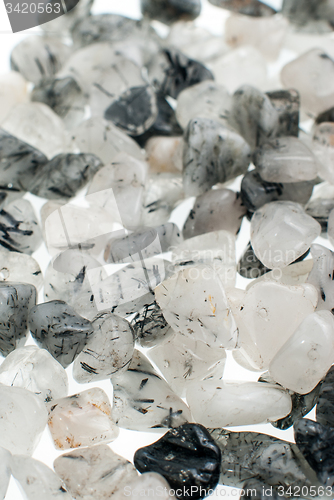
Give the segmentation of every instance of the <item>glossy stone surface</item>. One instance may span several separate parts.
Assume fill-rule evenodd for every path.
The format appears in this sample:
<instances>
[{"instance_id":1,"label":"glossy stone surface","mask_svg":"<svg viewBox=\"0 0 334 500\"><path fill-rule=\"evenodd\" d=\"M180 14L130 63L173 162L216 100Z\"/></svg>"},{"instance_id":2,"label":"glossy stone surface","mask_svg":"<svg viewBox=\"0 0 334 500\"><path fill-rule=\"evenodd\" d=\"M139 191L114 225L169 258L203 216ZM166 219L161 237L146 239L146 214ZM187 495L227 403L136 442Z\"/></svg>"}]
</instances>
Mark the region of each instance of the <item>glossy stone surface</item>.
<instances>
[{"instance_id":1,"label":"glossy stone surface","mask_svg":"<svg viewBox=\"0 0 334 500\"><path fill-rule=\"evenodd\" d=\"M172 391L168 385L157 373L147 358L138 351L135 351L132 361L127 371L123 373L113 375L111 380L114 392L114 397L112 415L117 425L131 430L148 431L169 427L178 427L191 419L189 410L185 403L175 394Z\"/></svg>"},{"instance_id":2,"label":"glossy stone surface","mask_svg":"<svg viewBox=\"0 0 334 500\"><path fill-rule=\"evenodd\" d=\"M201 194L208 190L215 184L232 179L246 172L250 162L250 148L243 138L238 134L226 128L216 121L205 118L197 118L190 121L186 130L184 138L185 142L183 153L183 176L184 188L187 196L192 196Z\"/></svg>"},{"instance_id":3,"label":"glossy stone surface","mask_svg":"<svg viewBox=\"0 0 334 500\"><path fill-rule=\"evenodd\" d=\"M334 199L324 196L323 198L322 196L316 197L312 197L307 204L306 209L306 213L315 219L321 226L322 231L322 235L326 235L328 227L328 220L330 213L334 208Z\"/></svg>"},{"instance_id":4,"label":"glossy stone surface","mask_svg":"<svg viewBox=\"0 0 334 500\"><path fill-rule=\"evenodd\" d=\"M0 469L0 499L3 500L5 499L5 497L11 475L11 456L9 452L3 448L0 448L0 464L1 462Z\"/></svg>"},{"instance_id":5,"label":"glossy stone surface","mask_svg":"<svg viewBox=\"0 0 334 500\"><path fill-rule=\"evenodd\" d=\"M58 457L54 462L54 468L59 477L63 480L68 490L74 498L79 498L85 500L105 500L109 499L111 495L116 495L128 484L132 481L137 479L138 475L132 463L112 451L107 445L101 444L98 445L72 451Z\"/></svg>"},{"instance_id":6,"label":"glossy stone surface","mask_svg":"<svg viewBox=\"0 0 334 500\"><path fill-rule=\"evenodd\" d=\"M276 13L276 11L267 5L258 0L209 0L213 5L236 12L240 14L257 17L263 16L267 17L272 15Z\"/></svg>"},{"instance_id":7,"label":"glossy stone surface","mask_svg":"<svg viewBox=\"0 0 334 500\"><path fill-rule=\"evenodd\" d=\"M28 326L28 317L30 309L36 305L36 290L33 285L20 283L6 282L0 282L0 352L2 356L6 356L17 348L25 344L29 329Z\"/></svg>"},{"instance_id":8,"label":"glossy stone surface","mask_svg":"<svg viewBox=\"0 0 334 500\"><path fill-rule=\"evenodd\" d=\"M311 247L311 252L313 260L313 267L308 277L307 282L315 286L318 292L318 299L317 310L327 310L333 313L334 305L334 286L332 277L334 268L334 253L327 248L317 244L313 244Z\"/></svg>"},{"instance_id":9,"label":"glossy stone surface","mask_svg":"<svg viewBox=\"0 0 334 500\"><path fill-rule=\"evenodd\" d=\"M299 120L300 98L299 93L293 88L291 89L266 92L273 106L279 114L279 124L276 133L276 137L293 136L298 137L299 133Z\"/></svg>"},{"instance_id":10,"label":"glossy stone surface","mask_svg":"<svg viewBox=\"0 0 334 500\"><path fill-rule=\"evenodd\" d=\"M156 137L151 137L145 145L145 148L148 162L152 173L163 173L167 172L174 173L179 173L183 167L182 160L184 143L183 138L179 136L173 137L162 137L158 136Z\"/></svg>"},{"instance_id":11,"label":"glossy stone surface","mask_svg":"<svg viewBox=\"0 0 334 500\"><path fill-rule=\"evenodd\" d=\"M261 176L265 181L272 182L292 183L303 181L311 181L317 177L318 169L317 160L309 148L300 140L294 137L283 137L265 143L256 153L254 159L254 164L258 169Z\"/></svg>"},{"instance_id":12,"label":"glossy stone surface","mask_svg":"<svg viewBox=\"0 0 334 500\"><path fill-rule=\"evenodd\" d=\"M256 255L265 266L272 269L285 267L297 259L307 251L313 241L320 235L321 229L320 224L304 212L303 208L298 203L286 201L277 201L265 205L256 211L253 216L251 222L251 243Z\"/></svg>"},{"instance_id":13,"label":"glossy stone surface","mask_svg":"<svg viewBox=\"0 0 334 500\"><path fill-rule=\"evenodd\" d=\"M0 282L17 282L31 284L39 291L43 285L43 276L39 265L35 259L26 254L15 252L9 252L4 249L0 249Z\"/></svg>"},{"instance_id":14,"label":"glossy stone surface","mask_svg":"<svg viewBox=\"0 0 334 500\"><path fill-rule=\"evenodd\" d=\"M30 310L29 319L29 325L31 333L36 342L39 346L48 350L53 357L65 368L71 364L87 343L93 331L91 322L80 316L68 305L64 301L58 300L54 300L36 306Z\"/></svg>"},{"instance_id":15,"label":"glossy stone surface","mask_svg":"<svg viewBox=\"0 0 334 500\"><path fill-rule=\"evenodd\" d=\"M313 182L308 181L300 182L289 182L285 183L279 182L269 182L264 180L261 176L258 170L253 170L246 173L242 180L240 192L242 201L246 208L252 213L267 203L274 201L293 201L305 205L311 197L313 189Z\"/></svg>"},{"instance_id":16,"label":"glossy stone surface","mask_svg":"<svg viewBox=\"0 0 334 500\"><path fill-rule=\"evenodd\" d=\"M94 330L87 344L74 361L73 370L73 377L78 383L83 383L107 379L115 373L119 373L125 371L128 367L131 361L134 349L134 333L131 327L127 321L111 313L101 313L91 322Z\"/></svg>"},{"instance_id":17,"label":"glossy stone surface","mask_svg":"<svg viewBox=\"0 0 334 500\"><path fill-rule=\"evenodd\" d=\"M238 263L237 270L239 274L245 278L250 279L256 279L266 274L270 269L263 265L261 261L257 258L252 247L249 242L245 251L241 257Z\"/></svg>"},{"instance_id":18,"label":"glossy stone surface","mask_svg":"<svg viewBox=\"0 0 334 500\"><path fill-rule=\"evenodd\" d=\"M163 312L165 318L174 330L197 341L201 341L212 347L235 348L238 336L238 332L223 285L218 275L211 266L199 265L188 267L162 282L155 290L155 297Z\"/></svg>"},{"instance_id":19,"label":"glossy stone surface","mask_svg":"<svg viewBox=\"0 0 334 500\"><path fill-rule=\"evenodd\" d=\"M48 410L49 414L48 423L49 429L55 445L56 449L65 449L88 446L102 442L112 442L118 435L118 430L111 416L111 406L107 394L100 388L94 387L83 392L67 397L55 400L48 404Z\"/></svg>"},{"instance_id":20,"label":"glossy stone surface","mask_svg":"<svg viewBox=\"0 0 334 500\"><path fill-rule=\"evenodd\" d=\"M193 20L200 14L201 8L201 4L200 0L190 0L182 1L168 0L167 3L160 0L141 0L141 10L143 15L153 19L155 19L166 24L170 24L180 19L185 20Z\"/></svg>"},{"instance_id":21,"label":"glossy stone surface","mask_svg":"<svg viewBox=\"0 0 334 500\"><path fill-rule=\"evenodd\" d=\"M46 402L62 397L67 396L68 390L68 380L67 375L64 369L46 350L33 346L27 346L17 349L9 354L0 366L0 383L9 386L20 387L29 390Z\"/></svg>"},{"instance_id":22,"label":"glossy stone surface","mask_svg":"<svg viewBox=\"0 0 334 500\"><path fill-rule=\"evenodd\" d=\"M36 395L25 389L17 387L7 387L0 384L0 421L1 443L2 447L14 454L32 455L38 443L47 423L47 413L44 402Z\"/></svg>"},{"instance_id":23,"label":"glossy stone surface","mask_svg":"<svg viewBox=\"0 0 334 500\"><path fill-rule=\"evenodd\" d=\"M194 205L190 212L188 217L185 222L183 229L183 235L185 239L191 238L210 232L224 230L234 234L238 232L241 224L242 218L246 213L246 209L243 205L242 200L238 194L231 190L222 188L224 189L210 190L203 194L196 197Z\"/></svg>"},{"instance_id":24,"label":"glossy stone surface","mask_svg":"<svg viewBox=\"0 0 334 500\"><path fill-rule=\"evenodd\" d=\"M192 487L192 498L198 499L205 497L205 492L215 488L218 482L221 459L221 451L206 429L202 426L197 424L185 424L179 428L170 430L160 439L149 446L137 450L134 457L134 463L136 467L141 473L149 471L157 472L163 476L174 490L181 489L181 494L177 496L183 499L187 496L184 489L188 490Z\"/></svg>"},{"instance_id":25,"label":"glossy stone surface","mask_svg":"<svg viewBox=\"0 0 334 500\"><path fill-rule=\"evenodd\" d=\"M12 458L11 465L13 475L23 490L27 500L70 500L72 499L71 495L67 492L61 479L48 467L43 463L37 460L21 455L17 455Z\"/></svg>"},{"instance_id":26,"label":"glossy stone surface","mask_svg":"<svg viewBox=\"0 0 334 500\"><path fill-rule=\"evenodd\" d=\"M317 403L316 410L316 421L325 426L334 427L333 408L334 401L333 394L334 368L330 368L322 382Z\"/></svg>"},{"instance_id":27,"label":"glossy stone surface","mask_svg":"<svg viewBox=\"0 0 334 500\"><path fill-rule=\"evenodd\" d=\"M172 334L172 330L164 317L161 309L155 300L153 302L149 301L140 310L136 311L130 322L134 332L136 342L143 347L151 347L162 342L164 339Z\"/></svg>"}]
</instances>

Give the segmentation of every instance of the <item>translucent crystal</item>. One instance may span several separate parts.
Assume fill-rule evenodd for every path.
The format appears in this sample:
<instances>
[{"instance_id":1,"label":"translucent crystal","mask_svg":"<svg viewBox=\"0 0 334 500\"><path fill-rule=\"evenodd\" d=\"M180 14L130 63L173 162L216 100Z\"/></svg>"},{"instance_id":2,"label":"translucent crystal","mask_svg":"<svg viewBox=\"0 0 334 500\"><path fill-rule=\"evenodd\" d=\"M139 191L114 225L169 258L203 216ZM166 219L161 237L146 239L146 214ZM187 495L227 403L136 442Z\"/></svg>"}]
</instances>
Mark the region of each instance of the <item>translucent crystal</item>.
<instances>
[{"instance_id":1,"label":"translucent crystal","mask_svg":"<svg viewBox=\"0 0 334 500\"><path fill-rule=\"evenodd\" d=\"M315 127L313 138L313 144L312 142L313 151L318 161L319 176L323 179L333 184L334 182L333 168L334 156L333 138L334 136L334 124L332 123L323 122Z\"/></svg>"},{"instance_id":2,"label":"translucent crystal","mask_svg":"<svg viewBox=\"0 0 334 500\"><path fill-rule=\"evenodd\" d=\"M250 16L255 17L260 17L262 16L267 17L273 15L276 11L268 5L258 0L208 0L215 6L230 10L241 14Z\"/></svg>"},{"instance_id":3,"label":"translucent crystal","mask_svg":"<svg viewBox=\"0 0 334 500\"><path fill-rule=\"evenodd\" d=\"M171 336L173 332L164 317L161 309L155 300L149 300L139 310L135 312L135 315L131 318L130 323L134 331L136 342L143 347L151 347L160 343L165 339Z\"/></svg>"},{"instance_id":4,"label":"translucent crystal","mask_svg":"<svg viewBox=\"0 0 334 500\"><path fill-rule=\"evenodd\" d=\"M83 46L98 42L116 42L125 40L136 27L136 21L127 17L115 14L106 13L106 14L89 15L78 21L72 28L71 32L74 42L78 46Z\"/></svg>"},{"instance_id":5,"label":"translucent crystal","mask_svg":"<svg viewBox=\"0 0 334 500\"><path fill-rule=\"evenodd\" d=\"M43 276L39 264L30 256L22 253L14 252L9 252L6 250L0 250L0 280L4 282L17 282L31 284L39 291L43 285Z\"/></svg>"},{"instance_id":6,"label":"translucent crystal","mask_svg":"<svg viewBox=\"0 0 334 500\"><path fill-rule=\"evenodd\" d=\"M182 156L184 143L182 137L161 137L151 137L145 145L147 156L147 160L149 164L151 172L160 173L170 172L175 174L182 170Z\"/></svg>"},{"instance_id":7,"label":"translucent crystal","mask_svg":"<svg viewBox=\"0 0 334 500\"><path fill-rule=\"evenodd\" d=\"M317 310L327 310L333 312L334 306L334 285L333 281L334 261L334 253L329 249L317 244L313 244L311 247L311 252L313 260L313 266L307 280L307 282L315 286L318 292L318 299Z\"/></svg>"},{"instance_id":8,"label":"translucent crystal","mask_svg":"<svg viewBox=\"0 0 334 500\"><path fill-rule=\"evenodd\" d=\"M320 385L320 390L316 408L316 421L325 426L334 427L333 410L333 372L334 370L332 366L326 375L326 376Z\"/></svg>"}]
</instances>

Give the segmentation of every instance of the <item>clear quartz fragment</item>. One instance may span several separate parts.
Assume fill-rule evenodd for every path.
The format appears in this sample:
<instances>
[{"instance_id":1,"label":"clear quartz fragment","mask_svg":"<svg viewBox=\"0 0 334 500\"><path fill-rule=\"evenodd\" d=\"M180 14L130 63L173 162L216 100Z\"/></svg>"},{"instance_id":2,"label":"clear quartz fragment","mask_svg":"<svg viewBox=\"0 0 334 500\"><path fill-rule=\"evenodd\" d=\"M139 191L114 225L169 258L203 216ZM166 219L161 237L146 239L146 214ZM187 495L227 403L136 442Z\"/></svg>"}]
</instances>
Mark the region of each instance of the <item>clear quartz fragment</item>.
<instances>
[{"instance_id":1,"label":"clear quartz fragment","mask_svg":"<svg viewBox=\"0 0 334 500\"><path fill-rule=\"evenodd\" d=\"M0 249L0 281L7 282L19 282L33 285L38 291L43 287L43 276L39 265L35 259L26 254L15 252L9 252L4 249Z\"/></svg>"},{"instance_id":2,"label":"clear quartz fragment","mask_svg":"<svg viewBox=\"0 0 334 500\"><path fill-rule=\"evenodd\" d=\"M145 148L148 162L150 167L150 171L156 173L177 173L182 170L182 156L184 143L183 138L178 136L172 137L166 137L154 136L149 139L145 145Z\"/></svg>"},{"instance_id":3,"label":"clear quartz fragment","mask_svg":"<svg viewBox=\"0 0 334 500\"><path fill-rule=\"evenodd\" d=\"M4 500L6 495L7 490L11 475L11 471L12 461L11 455L9 451L5 449L0 447L0 500Z\"/></svg>"},{"instance_id":4,"label":"clear quartz fragment","mask_svg":"<svg viewBox=\"0 0 334 500\"><path fill-rule=\"evenodd\" d=\"M294 263L284 268L280 269L275 269L266 273L262 276L250 282L246 289L248 290L257 283L261 281L267 281L276 282L280 283L284 285L293 286L302 284L306 283L311 270L313 266L313 259L303 260L303 261Z\"/></svg>"},{"instance_id":5,"label":"clear quartz fragment","mask_svg":"<svg viewBox=\"0 0 334 500\"><path fill-rule=\"evenodd\" d=\"M143 347L152 347L161 343L165 339L171 336L173 332L163 315L162 311L156 301L151 299L132 315L130 323L133 328L136 342Z\"/></svg>"},{"instance_id":6,"label":"clear quartz fragment","mask_svg":"<svg viewBox=\"0 0 334 500\"><path fill-rule=\"evenodd\" d=\"M292 136L298 137L299 133L299 119L300 97L298 92L294 89L270 91L265 94L267 94L272 104L278 113L279 117L279 125L276 134L277 137Z\"/></svg>"},{"instance_id":7,"label":"clear quartz fragment","mask_svg":"<svg viewBox=\"0 0 334 500\"><path fill-rule=\"evenodd\" d=\"M65 449L88 446L102 442L107 443L113 441L118 435L118 430L111 415L111 406L107 394L100 388L94 387L83 392L67 397L55 400L48 404L48 409L49 413L48 424L56 449Z\"/></svg>"},{"instance_id":8,"label":"clear quartz fragment","mask_svg":"<svg viewBox=\"0 0 334 500\"><path fill-rule=\"evenodd\" d=\"M313 244L311 247L311 252L313 260L313 266L307 278L307 282L315 286L318 292L318 299L317 310L327 310L333 313L334 307L334 283L333 279L334 267L334 252L327 248L317 244Z\"/></svg>"},{"instance_id":9,"label":"clear quartz fragment","mask_svg":"<svg viewBox=\"0 0 334 500\"><path fill-rule=\"evenodd\" d=\"M28 98L27 89L28 89L27 82L20 74L15 71L11 71L0 76L0 102L1 106L0 119L0 123L1 123L13 107L21 102L25 102Z\"/></svg>"}]
</instances>

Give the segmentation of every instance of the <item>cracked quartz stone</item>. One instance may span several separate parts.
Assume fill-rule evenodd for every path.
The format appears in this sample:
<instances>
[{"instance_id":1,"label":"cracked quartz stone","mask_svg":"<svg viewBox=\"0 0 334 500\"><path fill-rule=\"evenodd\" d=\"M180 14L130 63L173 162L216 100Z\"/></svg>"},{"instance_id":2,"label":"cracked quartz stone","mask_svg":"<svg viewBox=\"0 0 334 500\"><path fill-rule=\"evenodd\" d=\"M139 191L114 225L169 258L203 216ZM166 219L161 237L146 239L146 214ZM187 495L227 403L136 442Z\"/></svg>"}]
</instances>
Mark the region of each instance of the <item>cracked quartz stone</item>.
<instances>
[{"instance_id":1,"label":"cracked quartz stone","mask_svg":"<svg viewBox=\"0 0 334 500\"><path fill-rule=\"evenodd\" d=\"M257 424L273 421L286 416L291 412L291 399L288 393L284 389L274 385L257 382L238 382L215 380L210 380L196 381L188 386L186 394L186 399L193 416L196 421L207 427L222 427Z\"/></svg>"},{"instance_id":2,"label":"cracked quartz stone","mask_svg":"<svg viewBox=\"0 0 334 500\"><path fill-rule=\"evenodd\" d=\"M254 156L254 163L260 174L263 179L268 182L289 183L314 180L318 174L318 163L317 159L303 141L291 136L292 137L283 137L268 141L257 150Z\"/></svg>"},{"instance_id":3,"label":"cracked quartz stone","mask_svg":"<svg viewBox=\"0 0 334 500\"><path fill-rule=\"evenodd\" d=\"M291 89L271 91L266 93L279 116L279 124L276 133L276 137L293 136L298 137L299 133L299 121L300 99L298 91L292 88Z\"/></svg>"},{"instance_id":4,"label":"cracked quartz stone","mask_svg":"<svg viewBox=\"0 0 334 500\"><path fill-rule=\"evenodd\" d=\"M6 356L18 347L22 347L25 343L29 331L28 324L28 317L30 309L36 305L36 290L34 286L29 284L6 282L0 282L0 352L2 356Z\"/></svg>"},{"instance_id":5,"label":"cracked quartz stone","mask_svg":"<svg viewBox=\"0 0 334 500\"><path fill-rule=\"evenodd\" d=\"M334 316L328 311L318 311L305 318L292 335L285 343L272 359L269 368L269 372L275 381L284 387L300 394L306 394L313 390L325 375L331 366L334 352Z\"/></svg>"},{"instance_id":6,"label":"cracked quartz stone","mask_svg":"<svg viewBox=\"0 0 334 500\"><path fill-rule=\"evenodd\" d=\"M26 346L21 348L16 349L8 355L0 367L0 383L9 386L21 387L32 392L41 398L44 402L48 402L54 399L67 396L68 390L68 380L67 375L64 369L46 350L33 346Z\"/></svg>"},{"instance_id":7,"label":"cracked quartz stone","mask_svg":"<svg viewBox=\"0 0 334 500\"><path fill-rule=\"evenodd\" d=\"M137 311L136 311L134 316L131 318L130 323L134 331L135 339L140 346L149 348L159 344L164 340L172 335L173 332L163 315L162 311L156 301L150 301Z\"/></svg>"},{"instance_id":8,"label":"cracked quartz stone","mask_svg":"<svg viewBox=\"0 0 334 500\"><path fill-rule=\"evenodd\" d=\"M334 123L328 123L324 122L316 126L314 130L312 146L313 151L317 159L318 172L320 177L325 180L332 184L333 184L334 180L334 175L332 171L334 163L334 149L333 145L334 129Z\"/></svg>"},{"instance_id":9,"label":"cracked quartz stone","mask_svg":"<svg viewBox=\"0 0 334 500\"><path fill-rule=\"evenodd\" d=\"M250 85L243 85L235 91L232 97L231 122L247 142L252 149L275 136L278 129L279 119L278 113L272 104L268 96L261 91Z\"/></svg>"},{"instance_id":10,"label":"cracked quartz stone","mask_svg":"<svg viewBox=\"0 0 334 500\"><path fill-rule=\"evenodd\" d=\"M143 15L151 19L155 19L168 25L180 20L189 21L193 20L198 17L201 11L201 0L167 0L167 3L163 0L141 0L141 11Z\"/></svg>"},{"instance_id":11,"label":"cracked quartz stone","mask_svg":"<svg viewBox=\"0 0 334 500\"><path fill-rule=\"evenodd\" d=\"M14 454L32 455L46 426L47 420L47 413L44 402L36 395L25 389L17 387L7 387L0 384L0 423L1 443L2 447Z\"/></svg>"},{"instance_id":12,"label":"cracked quartz stone","mask_svg":"<svg viewBox=\"0 0 334 500\"><path fill-rule=\"evenodd\" d=\"M46 349L64 368L71 364L87 343L93 332L93 327L90 321L77 314L71 307L61 300L54 300L35 306L30 310L29 319L29 325L31 333L34 339L39 346Z\"/></svg>"},{"instance_id":13,"label":"cracked quartz stone","mask_svg":"<svg viewBox=\"0 0 334 500\"><path fill-rule=\"evenodd\" d=\"M166 279L155 289L155 297L163 312L165 318L174 330L197 341L201 341L212 347L234 348L237 342L238 332L222 282L215 270L211 266L199 264L186 268ZM182 300L187 296L187 301Z\"/></svg>"},{"instance_id":14,"label":"cracked quartz stone","mask_svg":"<svg viewBox=\"0 0 334 500\"><path fill-rule=\"evenodd\" d=\"M214 185L218 183L223 183L240 175L246 173L250 162L250 150L249 146L239 134L225 127L218 122L204 118L197 118L190 121L184 135L183 166L183 179L185 192L187 196L199 195L207 191Z\"/></svg>"},{"instance_id":15,"label":"cracked quartz stone","mask_svg":"<svg viewBox=\"0 0 334 500\"><path fill-rule=\"evenodd\" d=\"M15 252L9 252L6 250L0 248L0 282L17 282L31 284L39 291L43 285L43 276L39 264L30 256L26 254Z\"/></svg>"},{"instance_id":16,"label":"cracked quartz stone","mask_svg":"<svg viewBox=\"0 0 334 500\"><path fill-rule=\"evenodd\" d=\"M312 116L316 116L334 106L334 85L333 81L334 71L334 62L330 55L319 48L313 48L284 66L281 72L281 80L284 86L288 88L294 88L299 92L301 100L301 106L306 112Z\"/></svg>"},{"instance_id":17,"label":"cracked quartz stone","mask_svg":"<svg viewBox=\"0 0 334 500\"><path fill-rule=\"evenodd\" d=\"M160 377L146 357L138 351L135 351L132 361L127 371L123 373L113 375L111 382L113 386L114 395L112 415L115 422L120 427L132 430L143 431L149 431L171 427L178 427L191 419L190 411L186 405L177 395L173 393L167 382Z\"/></svg>"},{"instance_id":18,"label":"cracked quartz stone","mask_svg":"<svg viewBox=\"0 0 334 500\"><path fill-rule=\"evenodd\" d=\"M88 446L102 442L109 443L117 438L119 431L115 424L111 415L111 406L107 394L100 388L94 387L80 393L53 401L47 405L49 414L48 423L49 429L55 445L58 450Z\"/></svg>"},{"instance_id":19,"label":"cracked quartz stone","mask_svg":"<svg viewBox=\"0 0 334 500\"><path fill-rule=\"evenodd\" d=\"M259 281L246 291L229 288L226 292L239 332L238 346L241 352L246 358L252 370L263 370L268 369L269 364L276 354L284 344L293 334L300 324L306 317L314 312L317 302L317 291L311 284L304 284L293 286L283 285L277 282L267 281Z\"/></svg>"},{"instance_id":20,"label":"cracked quartz stone","mask_svg":"<svg viewBox=\"0 0 334 500\"><path fill-rule=\"evenodd\" d=\"M334 252L327 248L317 244L313 244L311 247L311 253L313 260L313 267L306 281L316 287L318 294L318 299L317 310L327 310L334 313L334 283L333 279L334 267Z\"/></svg>"},{"instance_id":21,"label":"cracked quartz stone","mask_svg":"<svg viewBox=\"0 0 334 500\"><path fill-rule=\"evenodd\" d=\"M315 472L322 485L327 486L333 486L334 483L333 456L334 430L330 427L324 426L317 422L304 418L298 421L294 426L294 436L297 445L306 460Z\"/></svg>"},{"instance_id":22,"label":"cracked quartz stone","mask_svg":"<svg viewBox=\"0 0 334 500\"><path fill-rule=\"evenodd\" d=\"M150 173L173 173L175 174L181 172L183 167L182 161L184 142L182 136L170 137L166 137L156 136L149 139L145 145L147 160L150 167Z\"/></svg>"},{"instance_id":23,"label":"cracked quartz stone","mask_svg":"<svg viewBox=\"0 0 334 500\"><path fill-rule=\"evenodd\" d=\"M309 22L323 20L328 21L331 26L334 22L334 7L331 0L284 0L282 7L282 14L287 17L289 21L299 26L307 25Z\"/></svg>"},{"instance_id":24,"label":"cracked quartz stone","mask_svg":"<svg viewBox=\"0 0 334 500\"><path fill-rule=\"evenodd\" d=\"M196 499L203 498L208 491L214 490L218 483L221 460L221 450L204 426L198 424L190 423L169 431L160 439L151 445L138 449L134 456L134 464L141 473L148 472L156 472L162 475L167 481L172 489L181 491L178 497L183 499L187 496L185 492L190 490L192 498Z\"/></svg>"},{"instance_id":25,"label":"cracked quartz stone","mask_svg":"<svg viewBox=\"0 0 334 500\"><path fill-rule=\"evenodd\" d=\"M253 212L260 208L264 205L273 201L292 201L305 205L309 200L312 194L314 183L310 181L292 182L268 182L262 178L258 170L253 170L246 173L241 182L240 194L243 205L247 208L248 211ZM310 212L309 215L313 216Z\"/></svg>"},{"instance_id":26,"label":"cracked quartz stone","mask_svg":"<svg viewBox=\"0 0 334 500\"><path fill-rule=\"evenodd\" d=\"M271 269L285 267L300 257L310 248L311 244L321 233L321 228L320 224L304 212L303 208L298 203L287 201L277 201L265 205L256 211L253 216L251 222L251 243L254 250L255 254L264 265Z\"/></svg>"},{"instance_id":27,"label":"cracked quartz stone","mask_svg":"<svg viewBox=\"0 0 334 500\"><path fill-rule=\"evenodd\" d=\"M210 190L196 197L194 205L190 212L188 217L185 222L183 229L183 235L185 239L192 238L208 232L224 230L234 234L238 233L243 217L246 213L246 209L238 193L228 189L218 189Z\"/></svg>"},{"instance_id":28,"label":"cracked quartz stone","mask_svg":"<svg viewBox=\"0 0 334 500\"><path fill-rule=\"evenodd\" d=\"M4 500L5 498L10 479L11 475L12 458L10 452L0 447L0 500Z\"/></svg>"},{"instance_id":29,"label":"cracked quartz stone","mask_svg":"<svg viewBox=\"0 0 334 500\"><path fill-rule=\"evenodd\" d=\"M35 181L31 183L30 191L37 196L49 199L63 199L70 198L76 195L78 191L86 185L88 181L92 179L95 174L103 165L100 159L96 156L92 154L76 154L64 153L56 156L46 163L39 169L38 176Z\"/></svg>"},{"instance_id":30,"label":"cracked quartz stone","mask_svg":"<svg viewBox=\"0 0 334 500\"><path fill-rule=\"evenodd\" d=\"M1 107L0 116L0 124L12 108L16 105L27 100L28 94L28 83L20 74L15 71L10 71L0 76L0 103Z\"/></svg>"},{"instance_id":31,"label":"cracked quartz stone","mask_svg":"<svg viewBox=\"0 0 334 500\"><path fill-rule=\"evenodd\" d=\"M27 500L71 500L72 496L67 491L64 484L54 471L41 462L32 458L21 455L15 455L11 461L11 467L13 476L19 484L23 491Z\"/></svg>"},{"instance_id":32,"label":"cracked quartz stone","mask_svg":"<svg viewBox=\"0 0 334 500\"><path fill-rule=\"evenodd\" d=\"M266 17L274 15L276 12L275 10L266 4L258 0L209 0L211 4L221 8L230 10L230 11L245 15L256 17Z\"/></svg>"},{"instance_id":33,"label":"cracked quartz stone","mask_svg":"<svg viewBox=\"0 0 334 500\"><path fill-rule=\"evenodd\" d=\"M155 363L174 392L181 397L185 397L187 388L193 382L199 384L201 380L212 379L218 380L222 378L224 370L226 358L226 352L222 349L209 347L205 343L183 336L178 333L174 333L165 339L158 345L149 350L148 355L149 359Z\"/></svg>"},{"instance_id":34,"label":"cracked quartz stone","mask_svg":"<svg viewBox=\"0 0 334 500\"><path fill-rule=\"evenodd\" d=\"M322 425L334 428L333 408L334 406L333 388L334 374L334 368L332 367L327 373L323 381L322 381L317 403L316 410L316 421Z\"/></svg>"},{"instance_id":35,"label":"cracked quartz stone","mask_svg":"<svg viewBox=\"0 0 334 500\"><path fill-rule=\"evenodd\" d=\"M83 500L107 500L119 493L124 491L125 487L138 478L138 475L132 463L112 451L109 446L102 444L80 449L69 452L58 457L54 462L54 468L57 474L64 482L71 495L75 498L79 498Z\"/></svg>"},{"instance_id":36,"label":"cracked quartz stone","mask_svg":"<svg viewBox=\"0 0 334 500\"><path fill-rule=\"evenodd\" d=\"M80 383L84 383L107 379L115 373L120 373L127 370L131 361L134 350L134 333L128 321L112 313L101 313L91 322L94 330L87 344L75 360L73 366L73 376L76 381Z\"/></svg>"},{"instance_id":37,"label":"cracked quartz stone","mask_svg":"<svg viewBox=\"0 0 334 500\"><path fill-rule=\"evenodd\" d=\"M71 52L71 48L63 43L60 39L56 38L39 36L32 35L23 39L20 43L15 46L11 53L10 61L12 70L20 73L27 80L37 85L43 80L54 76L59 71Z\"/></svg>"}]
</instances>

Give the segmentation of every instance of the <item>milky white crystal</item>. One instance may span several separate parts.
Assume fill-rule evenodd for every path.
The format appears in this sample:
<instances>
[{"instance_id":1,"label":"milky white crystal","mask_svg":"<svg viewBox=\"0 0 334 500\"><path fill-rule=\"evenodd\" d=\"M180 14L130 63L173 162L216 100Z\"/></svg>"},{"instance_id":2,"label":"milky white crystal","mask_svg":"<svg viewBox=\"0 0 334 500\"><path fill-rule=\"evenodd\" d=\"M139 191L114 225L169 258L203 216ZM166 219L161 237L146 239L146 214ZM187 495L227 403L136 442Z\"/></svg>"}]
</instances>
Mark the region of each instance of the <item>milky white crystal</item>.
<instances>
[{"instance_id":1,"label":"milky white crystal","mask_svg":"<svg viewBox=\"0 0 334 500\"><path fill-rule=\"evenodd\" d=\"M26 283L34 285L38 291L43 287L43 274L37 261L29 255L23 253L13 252L9 252L6 250L0 250L0 281Z\"/></svg>"},{"instance_id":2,"label":"milky white crystal","mask_svg":"<svg viewBox=\"0 0 334 500\"><path fill-rule=\"evenodd\" d=\"M145 148L151 173L167 172L176 173L181 172L183 167L182 162L183 144L183 140L182 136L178 137L151 137L145 145Z\"/></svg>"}]
</instances>

